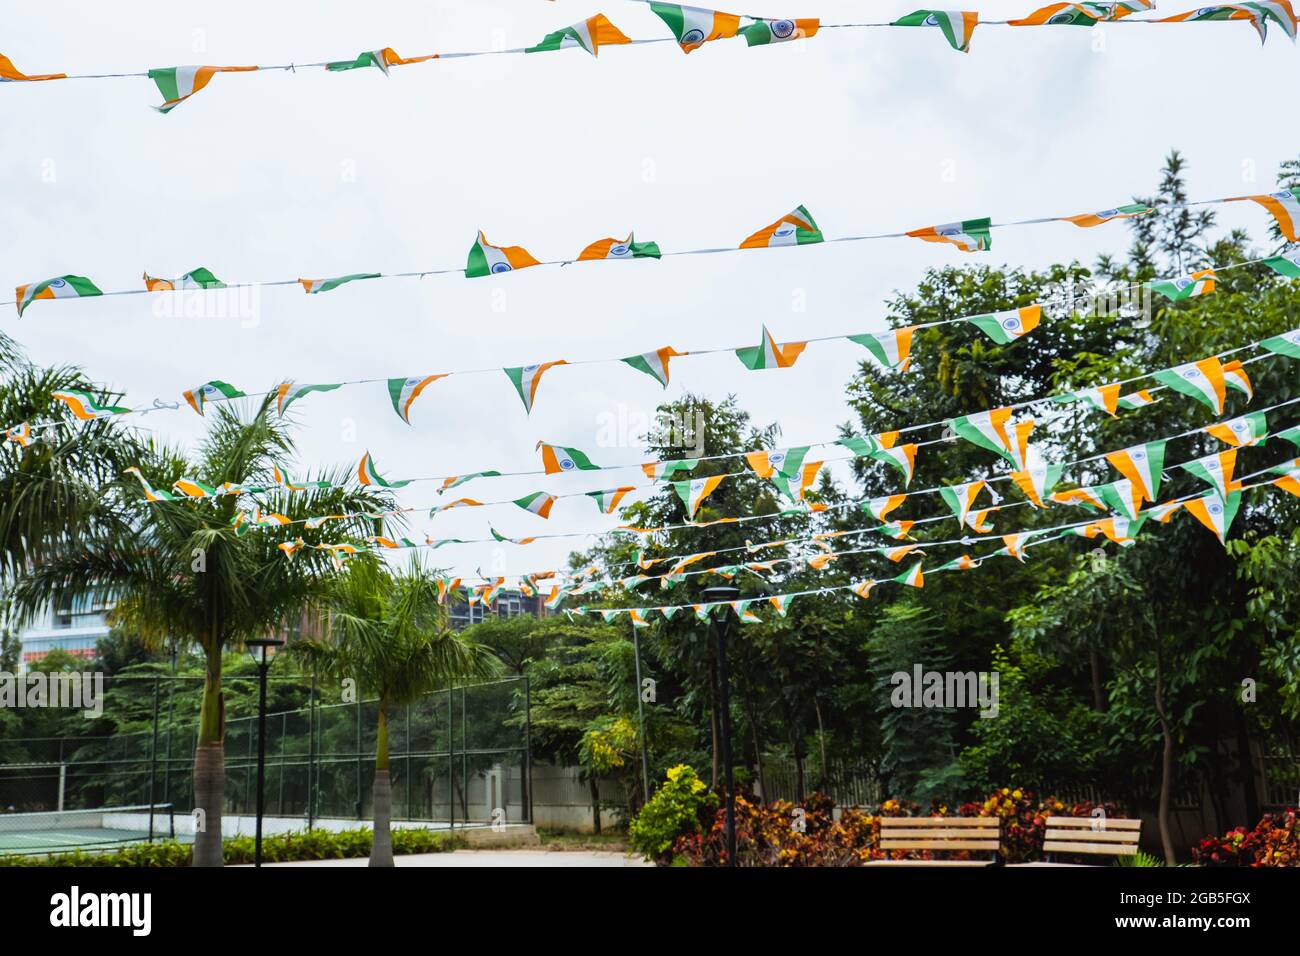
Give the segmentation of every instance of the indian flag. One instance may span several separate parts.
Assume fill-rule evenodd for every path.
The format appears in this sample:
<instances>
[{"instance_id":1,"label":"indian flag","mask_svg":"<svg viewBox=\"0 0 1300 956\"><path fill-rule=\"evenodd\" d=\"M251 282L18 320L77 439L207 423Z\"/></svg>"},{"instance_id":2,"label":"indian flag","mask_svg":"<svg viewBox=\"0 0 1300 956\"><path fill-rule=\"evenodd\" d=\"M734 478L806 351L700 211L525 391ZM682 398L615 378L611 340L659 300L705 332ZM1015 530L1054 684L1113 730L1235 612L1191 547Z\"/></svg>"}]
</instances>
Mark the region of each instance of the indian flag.
<instances>
[{"instance_id":1,"label":"indian flag","mask_svg":"<svg viewBox=\"0 0 1300 956\"><path fill-rule=\"evenodd\" d=\"M538 261L522 247L515 246L499 247L488 243L482 231L479 231L476 240L469 253L465 273L467 277L481 277L539 265Z\"/></svg>"},{"instance_id":2,"label":"indian flag","mask_svg":"<svg viewBox=\"0 0 1300 956\"><path fill-rule=\"evenodd\" d=\"M1213 269L1203 269L1181 278L1157 281L1150 284L1150 289L1172 301L1179 301L1189 298L1214 293L1216 286L1216 277Z\"/></svg>"},{"instance_id":3,"label":"indian flag","mask_svg":"<svg viewBox=\"0 0 1300 956\"><path fill-rule=\"evenodd\" d=\"M1034 467L1012 473L1011 477L1013 481L1035 508L1045 508L1044 500L1060 481L1063 469L1062 465L1041 463Z\"/></svg>"},{"instance_id":4,"label":"indian flag","mask_svg":"<svg viewBox=\"0 0 1300 956\"><path fill-rule=\"evenodd\" d=\"M979 567L980 561L973 558L966 554L962 555L947 562L939 567L936 571L971 570Z\"/></svg>"},{"instance_id":5,"label":"indian flag","mask_svg":"<svg viewBox=\"0 0 1300 956\"><path fill-rule=\"evenodd\" d=\"M1226 495L1215 492L1185 502L1184 506L1200 522L1214 533L1221 543L1226 542L1226 536L1240 506L1241 494L1238 490Z\"/></svg>"},{"instance_id":6,"label":"indian flag","mask_svg":"<svg viewBox=\"0 0 1300 956\"><path fill-rule=\"evenodd\" d=\"M640 608L642 609L632 609L628 612L631 624L635 627L646 627L651 626L646 619L646 615L653 609Z\"/></svg>"},{"instance_id":7,"label":"indian flag","mask_svg":"<svg viewBox=\"0 0 1300 956\"><path fill-rule=\"evenodd\" d=\"M217 489L196 479L187 477L181 477L172 485L172 490L186 497L193 498L218 497L220 493Z\"/></svg>"},{"instance_id":8,"label":"indian flag","mask_svg":"<svg viewBox=\"0 0 1300 956\"><path fill-rule=\"evenodd\" d=\"M599 470L599 466L592 463L586 454L575 448L562 446L558 446L538 441L536 448L541 451L545 474L555 474L579 470Z\"/></svg>"},{"instance_id":9,"label":"indian flag","mask_svg":"<svg viewBox=\"0 0 1300 956\"><path fill-rule=\"evenodd\" d=\"M403 58L390 47L386 47L380 50L363 52L352 60L330 62L325 65L326 71L337 72L374 67L379 69L387 76L389 66L412 64L439 58L438 54L425 55L409 58Z\"/></svg>"},{"instance_id":10,"label":"indian flag","mask_svg":"<svg viewBox=\"0 0 1300 956\"><path fill-rule=\"evenodd\" d=\"M1297 36L1297 17L1289 0L1255 0L1255 2L1248 2L1243 5L1262 14L1266 20L1272 20L1280 26L1289 38L1295 41Z\"/></svg>"},{"instance_id":11,"label":"indian flag","mask_svg":"<svg viewBox=\"0 0 1300 956\"><path fill-rule=\"evenodd\" d=\"M741 623L753 624L754 623L763 623L751 608L753 600L751 599L737 601L727 602L730 607L737 615Z\"/></svg>"},{"instance_id":12,"label":"indian flag","mask_svg":"<svg viewBox=\"0 0 1300 956\"><path fill-rule=\"evenodd\" d=\"M1097 491L1091 486L1051 493L1051 500L1058 503L1088 507L1097 510L1105 510L1105 506Z\"/></svg>"},{"instance_id":13,"label":"indian flag","mask_svg":"<svg viewBox=\"0 0 1300 956\"><path fill-rule=\"evenodd\" d=\"M246 396L243 392L223 381L213 380L183 392L183 396L186 401L196 412L202 416L207 402L233 399Z\"/></svg>"},{"instance_id":14,"label":"indian flag","mask_svg":"<svg viewBox=\"0 0 1300 956\"><path fill-rule=\"evenodd\" d=\"M330 482L322 480L306 481L299 483L295 483L288 474L277 465L273 465L272 477L277 486L283 487L292 492L302 491L308 488L325 489L333 487Z\"/></svg>"},{"instance_id":15,"label":"indian flag","mask_svg":"<svg viewBox=\"0 0 1300 956\"><path fill-rule=\"evenodd\" d=\"M1280 431L1274 437L1287 441L1294 445L1300 450L1300 425L1294 425Z\"/></svg>"},{"instance_id":16,"label":"indian flag","mask_svg":"<svg viewBox=\"0 0 1300 956\"><path fill-rule=\"evenodd\" d=\"M791 212L747 237L740 245L741 249L777 247L820 243L824 241L823 235L805 206L801 205Z\"/></svg>"},{"instance_id":17,"label":"indian flag","mask_svg":"<svg viewBox=\"0 0 1300 956\"><path fill-rule=\"evenodd\" d=\"M277 410L280 415L284 414L293 403L310 393L332 391L341 387L341 383L327 384L298 384L291 381L286 381L278 386L275 390Z\"/></svg>"},{"instance_id":18,"label":"indian flag","mask_svg":"<svg viewBox=\"0 0 1300 956\"><path fill-rule=\"evenodd\" d=\"M387 386L391 402L395 411L406 424L410 424L409 417L410 409L414 402L429 385L450 373L443 373L429 376L387 379Z\"/></svg>"},{"instance_id":19,"label":"indian flag","mask_svg":"<svg viewBox=\"0 0 1300 956\"><path fill-rule=\"evenodd\" d=\"M884 523L890 513L897 509L907 497L904 493L873 498L861 504L862 510L870 514L878 521Z\"/></svg>"},{"instance_id":20,"label":"indian flag","mask_svg":"<svg viewBox=\"0 0 1300 956\"><path fill-rule=\"evenodd\" d=\"M133 474L137 477L143 489L146 499L151 502L176 500L176 497L169 492L156 489L150 484L144 476L140 468L133 466L124 470L124 473Z\"/></svg>"},{"instance_id":21,"label":"indian flag","mask_svg":"<svg viewBox=\"0 0 1300 956\"><path fill-rule=\"evenodd\" d=\"M770 480L777 473L788 477L796 475L802 467L805 456L809 450L809 445L770 452L751 452L744 455L746 461L759 477Z\"/></svg>"},{"instance_id":22,"label":"indian flag","mask_svg":"<svg viewBox=\"0 0 1300 956\"><path fill-rule=\"evenodd\" d=\"M555 495L538 491L513 500L516 505L524 510L547 520L552 507L557 499Z\"/></svg>"},{"instance_id":23,"label":"indian flag","mask_svg":"<svg viewBox=\"0 0 1300 956\"><path fill-rule=\"evenodd\" d=\"M699 459L683 459L681 460L645 463L641 465L642 471L649 478L655 481L670 480L679 472L691 471L698 463Z\"/></svg>"},{"instance_id":24,"label":"indian flag","mask_svg":"<svg viewBox=\"0 0 1300 956\"><path fill-rule=\"evenodd\" d=\"M1036 533L1028 531L1001 536L1005 547L999 551L1023 563L1025 559L1024 552L1026 547Z\"/></svg>"},{"instance_id":25,"label":"indian flag","mask_svg":"<svg viewBox=\"0 0 1300 956\"><path fill-rule=\"evenodd\" d=\"M998 344L1005 345L1027 334L1037 327L1041 320L1041 305L1032 305L1026 307L995 313L971 317L966 320L976 326Z\"/></svg>"},{"instance_id":26,"label":"indian flag","mask_svg":"<svg viewBox=\"0 0 1300 956\"><path fill-rule=\"evenodd\" d=\"M1300 250L1265 259L1263 264L1281 276L1288 278L1300 278Z\"/></svg>"},{"instance_id":27,"label":"indian flag","mask_svg":"<svg viewBox=\"0 0 1300 956\"><path fill-rule=\"evenodd\" d=\"M879 363L886 368L904 371L910 366L910 351L914 330L911 326L882 333L853 335L847 336L849 340L866 348Z\"/></svg>"},{"instance_id":28,"label":"indian flag","mask_svg":"<svg viewBox=\"0 0 1300 956\"><path fill-rule=\"evenodd\" d=\"M1052 396L1052 401L1059 404L1066 404L1083 403L1103 411L1116 418L1119 405L1121 384L1116 383L1081 390L1062 395Z\"/></svg>"},{"instance_id":29,"label":"indian flag","mask_svg":"<svg viewBox=\"0 0 1300 956\"><path fill-rule=\"evenodd\" d=\"M502 474L496 470L488 470L457 476L450 476L445 478L438 490L439 494L450 489L461 485L477 478L488 477L497 477Z\"/></svg>"},{"instance_id":30,"label":"indian flag","mask_svg":"<svg viewBox=\"0 0 1300 956\"><path fill-rule=\"evenodd\" d=\"M788 615L789 609L794 599L795 595L774 595L767 598L769 604L776 612L779 617L784 618Z\"/></svg>"},{"instance_id":31,"label":"indian flag","mask_svg":"<svg viewBox=\"0 0 1300 956\"><path fill-rule=\"evenodd\" d=\"M1225 385L1238 391L1245 395L1248 401L1253 400L1253 388L1242 362L1238 360L1234 360L1222 365Z\"/></svg>"},{"instance_id":32,"label":"indian flag","mask_svg":"<svg viewBox=\"0 0 1300 956\"><path fill-rule=\"evenodd\" d=\"M277 549L282 551L288 559L291 559L295 553L305 547L305 541L300 537L291 542L281 542L276 545Z\"/></svg>"},{"instance_id":33,"label":"indian flag","mask_svg":"<svg viewBox=\"0 0 1300 956\"><path fill-rule=\"evenodd\" d=\"M21 317L27 306L37 299L52 299L102 296L102 291L87 278L73 275L63 276L17 286L15 295L18 316Z\"/></svg>"},{"instance_id":34,"label":"indian flag","mask_svg":"<svg viewBox=\"0 0 1300 956\"><path fill-rule=\"evenodd\" d=\"M599 490L585 493L596 503L599 510L605 514L613 514L624 497L636 489L632 486L624 486L619 488Z\"/></svg>"},{"instance_id":35,"label":"indian flag","mask_svg":"<svg viewBox=\"0 0 1300 956\"><path fill-rule=\"evenodd\" d=\"M330 291L346 283L359 280L374 279L383 277L380 273L357 273L331 278L315 279L301 278L297 280L303 287L306 294L317 294Z\"/></svg>"},{"instance_id":36,"label":"indian flag","mask_svg":"<svg viewBox=\"0 0 1300 956\"><path fill-rule=\"evenodd\" d=\"M975 12L919 10L894 21L891 26L923 26L938 27L943 33L950 45L957 51L968 52L975 27L979 24L979 14Z\"/></svg>"},{"instance_id":37,"label":"indian flag","mask_svg":"<svg viewBox=\"0 0 1300 956\"><path fill-rule=\"evenodd\" d=\"M29 422L23 422L9 428L5 432L5 441L15 443L22 447L27 447L31 445L33 433Z\"/></svg>"},{"instance_id":38,"label":"indian flag","mask_svg":"<svg viewBox=\"0 0 1300 956\"><path fill-rule=\"evenodd\" d=\"M751 370L791 367L806 347L807 342L792 342L781 345L777 344L765 325L762 330L762 345L738 349L734 352L745 367Z\"/></svg>"},{"instance_id":39,"label":"indian flag","mask_svg":"<svg viewBox=\"0 0 1300 956\"><path fill-rule=\"evenodd\" d=\"M1121 396L1118 401L1118 407L1127 410L1131 410L1148 406L1156 403L1158 400L1153 397L1147 389L1141 389L1134 392Z\"/></svg>"},{"instance_id":40,"label":"indian flag","mask_svg":"<svg viewBox=\"0 0 1300 956\"><path fill-rule=\"evenodd\" d=\"M1284 20L1280 16L1280 3L1253 3L1248 3L1212 6L1198 9L1152 22L1194 22L1228 20L1242 20L1250 22L1257 32L1262 42L1266 41L1268 19L1272 19L1283 25L1283 29L1294 39L1295 33L1295 23L1293 15ZM1289 3L1286 12L1290 14Z\"/></svg>"},{"instance_id":41,"label":"indian flag","mask_svg":"<svg viewBox=\"0 0 1300 956\"><path fill-rule=\"evenodd\" d=\"M1100 20L1105 19L1107 11L1102 5L1060 2L1036 10L1024 17L1008 21L1008 25L1019 26L1060 25L1080 25L1090 27Z\"/></svg>"},{"instance_id":42,"label":"indian flag","mask_svg":"<svg viewBox=\"0 0 1300 956\"><path fill-rule=\"evenodd\" d=\"M1231 480L1236 458L1236 449L1209 455L1181 465L1180 467L1208 484L1222 497L1226 498L1232 491L1239 490L1242 486L1241 482Z\"/></svg>"},{"instance_id":43,"label":"indian flag","mask_svg":"<svg viewBox=\"0 0 1300 956\"><path fill-rule=\"evenodd\" d=\"M17 82L46 81L66 78L66 74L27 75L18 70L9 58L0 53L0 81Z\"/></svg>"},{"instance_id":44,"label":"indian flag","mask_svg":"<svg viewBox=\"0 0 1300 956\"><path fill-rule=\"evenodd\" d=\"M712 40L735 37L739 29L740 16L702 8L653 2L650 7L669 27L684 53L689 53Z\"/></svg>"},{"instance_id":45,"label":"indian flag","mask_svg":"<svg viewBox=\"0 0 1300 956\"><path fill-rule=\"evenodd\" d=\"M900 562L911 553L915 552L919 554L924 554L920 544L909 544L903 546L883 549L883 554L892 562L896 563Z\"/></svg>"},{"instance_id":46,"label":"indian flag","mask_svg":"<svg viewBox=\"0 0 1300 956\"><path fill-rule=\"evenodd\" d=\"M1130 447L1106 454L1106 460L1126 479L1133 483L1139 489L1146 500L1154 502L1160 488L1164 465L1166 440L1157 441Z\"/></svg>"},{"instance_id":47,"label":"indian flag","mask_svg":"<svg viewBox=\"0 0 1300 956\"><path fill-rule=\"evenodd\" d=\"M987 485L982 479L948 486L938 488L941 497L951 510L958 521L960 527L964 527L971 509L980 492Z\"/></svg>"},{"instance_id":48,"label":"indian flag","mask_svg":"<svg viewBox=\"0 0 1300 956\"><path fill-rule=\"evenodd\" d=\"M1018 468L1024 468L1030 435L1035 423L1031 417L1017 422L1012 420L1012 408L1001 408L949 420L948 425L960 438L1001 455Z\"/></svg>"},{"instance_id":49,"label":"indian flag","mask_svg":"<svg viewBox=\"0 0 1300 956\"><path fill-rule=\"evenodd\" d=\"M383 478L378 471L368 450L359 462L356 473L358 482L364 486L375 486L392 489L402 488L410 484L411 480L390 481Z\"/></svg>"},{"instance_id":50,"label":"indian flag","mask_svg":"<svg viewBox=\"0 0 1300 956\"><path fill-rule=\"evenodd\" d=\"M1164 385L1201 402L1213 410L1216 415L1222 414L1226 395L1226 385L1223 366L1215 355L1211 357L1154 373L1154 377Z\"/></svg>"},{"instance_id":51,"label":"indian flag","mask_svg":"<svg viewBox=\"0 0 1300 956\"><path fill-rule=\"evenodd\" d=\"M1294 243L1300 240L1297 235L1297 225L1300 221L1300 187L1267 195L1260 195L1237 197L1231 201L1252 201L1264 207L1274 218L1280 231L1288 242Z\"/></svg>"},{"instance_id":52,"label":"indian flag","mask_svg":"<svg viewBox=\"0 0 1300 956\"><path fill-rule=\"evenodd\" d=\"M748 47L791 41L804 38L810 38L818 32L820 24L819 18L808 19L759 19L739 30L739 35L744 37Z\"/></svg>"},{"instance_id":53,"label":"indian flag","mask_svg":"<svg viewBox=\"0 0 1300 956\"><path fill-rule=\"evenodd\" d=\"M1293 495L1300 496L1300 468L1293 468L1285 474L1278 478L1271 481L1270 483L1279 488Z\"/></svg>"},{"instance_id":54,"label":"indian flag","mask_svg":"<svg viewBox=\"0 0 1300 956\"><path fill-rule=\"evenodd\" d=\"M625 240L610 238L600 239L584 248L577 261L586 261L643 258L661 259L661 252L656 242L636 242L633 232Z\"/></svg>"},{"instance_id":55,"label":"indian flag","mask_svg":"<svg viewBox=\"0 0 1300 956\"><path fill-rule=\"evenodd\" d=\"M240 66L232 67L210 66L180 66L176 67L151 69L147 76L154 81L165 102L154 109L165 115L182 102L203 89L217 73L228 72L245 72L258 70L258 66Z\"/></svg>"},{"instance_id":56,"label":"indian flag","mask_svg":"<svg viewBox=\"0 0 1300 956\"><path fill-rule=\"evenodd\" d=\"M107 418L115 415L128 413L132 410L125 407L109 405L101 405L91 392L83 390L68 389L52 392L51 397L56 400L64 402L70 409L76 418L80 420L93 420Z\"/></svg>"},{"instance_id":57,"label":"indian flag","mask_svg":"<svg viewBox=\"0 0 1300 956\"><path fill-rule=\"evenodd\" d=\"M393 538L378 535L374 536L370 536L366 538L367 543L375 545L387 549L401 549L416 548L421 547L419 543L407 537Z\"/></svg>"},{"instance_id":58,"label":"indian flag","mask_svg":"<svg viewBox=\"0 0 1300 956\"><path fill-rule=\"evenodd\" d=\"M1264 443L1269 435L1265 411L1259 411L1206 427L1205 432L1234 447L1247 447Z\"/></svg>"},{"instance_id":59,"label":"indian flag","mask_svg":"<svg viewBox=\"0 0 1300 956\"><path fill-rule=\"evenodd\" d=\"M986 217L978 219L927 227L908 232L906 235L927 241L951 244L968 253L979 251L986 251L991 248L991 219Z\"/></svg>"},{"instance_id":60,"label":"indian flag","mask_svg":"<svg viewBox=\"0 0 1300 956\"><path fill-rule=\"evenodd\" d=\"M514 386L525 406L527 412L531 412L542 376L547 370L560 365L568 364L564 359L540 364L521 367L505 368L504 371Z\"/></svg>"},{"instance_id":61,"label":"indian flag","mask_svg":"<svg viewBox=\"0 0 1300 956\"><path fill-rule=\"evenodd\" d=\"M900 432L892 431L875 435L861 436L851 436L837 440L836 443L852 452L857 457L868 456L880 448L892 448L896 443Z\"/></svg>"},{"instance_id":62,"label":"indian flag","mask_svg":"<svg viewBox=\"0 0 1300 956\"><path fill-rule=\"evenodd\" d=\"M916 454L918 446L914 443L900 446L885 448L879 448L869 453L869 457L888 464L898 469L904 478L905 487L909 485L914 472Z\"/></svg>"},{"instance_id":63,"label":"indian flag","mask_svg":"<svg viewBox=\"0 0 1300 956\"><path fill-rule=\"evenodd\" d=\"M887 522L874 530L884 534L896 540L910 539L910 531L917 521L912 520L906 520L900 521L896 520Z\"/></svg>"},{"instance_id":64,"label":"indian flag","mask_svg":"<svg viewBox=\"0 0 1300 956\"><path fill-rule=\"evenodd\" d=\"M1300 359L1300 327L1274 337L1269 338L1260 342L1261 347L1274 353L1286 356L1293 359Z\"/></svg>"},{"instance_id":65,"label":"indian flag","mask_svg":"<svg viewBox=\"0 0 1300 956\"><path fill-rule=\"evenodd\" d=\"M672 486L686 507L691 520L695 516L704 500L712 494L720 485L724 476L719 475L687 481L672 482Z\"/></svg>"},{"instance_id":66,"label":"indian flag","mask_svg":"<svg viewBox=\"0 0 1300 956\"><path fill-rule=\"evenodd\" d=\"M631 43L631 39L626 36L602 14L597 14L578 23L546 35L537 45L525 49L525 53L546 52L576 47L584 50L594 56L598 56L599 48L604 45L615 45Z\"/></svg>"},{"instance_id":67,"label":"indian flag","mask_svg":"<svg viewBox=\"0 0 1300 956\"><path fill-rule=\"evenodd\" d=\"M475 499L465 498L460 498L443 505L436 506L430 509L430 516L452 509L463 507L483 507L484 503ZM452 539L442 543L464 543Z\"/></svg>"},{"instance_id":68,"label":"indian flag","mask_svg":"<svg viewBox=\"0 0 1300 956\"><path fill-rule=\"evenodd\" d=\"M1130 519L1136 519L1139 515L1144 497L1144 489L1138 484L1128 479L1121 479L1096 488L1103 502L1113 511Z\"/></svg>"},{"instance_id":69,"label":"indian flag","mask_svg":"<svg viewBox=\"0 0 1300 956\"><path fill-rule=\"evenodd\" d=\"M1087 528L1087 537L1094 537L1098 533L1102 534L1111 541L1123 547L1128 547L1134 544L1136 536L1150 514L1143 514L1133 518L1120 515L1115 515L1090 524Z\"/></svg>"},{"instance_id":70,"label":"indian flag","mask_svg":"<svg viewBox=\"0 0 1300 956\"><path fill-rule=\"evenodd\" d=\"M1153 207L1143 204L1131 204L1096 212L1064 217L1062 221L1071 222L1080 227L1089 228L1113 221L1134 218L1148 214L1153 211Z\"/></svg>"},{"instance_id":71,"label":"indian flag","mask_svg":"<svg viewBox=\"0 0 1300 956\"><path fill-rule=\"evenodd\" d=\"M806 491L814 484L823 462L818 461L803 464L797 469L787 472L781 471L772 476L770 480L784 495L794 501L804 501Z\"/></svg>"},{"instance_id":72,"label":"indian flag","mask_svg":"<svg viewBox=\"0 0 1300 956\"><path fill-rule=\"evenodd\" d=\"M163 279L151 276L147 272L143 274L143 280L149 292L201 289L216 289L225 288L226 284L220 280L208 269L199 267L175 279Z\"/></svg>"},{"instance_id":73,"label":"indian flag","mask_svg":"<svg viewBox=\"0 0 1300 956\"><path fill-rule=\"evenodd\" d=\"M923 561L917 561L909 570L891 579L900 584L918 588L922 588L924 583L922 569Z\"/></svg>"},{"instance_id":74,"label":"indian flag","mask_svg":"<svg viewBox=\"0 0 1300 956\"><path fill-rule=\"evenodd\" d=\"M877 581L870 579L856 582L850 586L850 590L856 595L864 599L868 599L871 591Z\"/></svg>"},{"instance_id":75,"label":"indian flag","mask_svg":"<svg viewBox=\"0 0 1300 956\"><path fill-rule=\"evenodd\" d=\"M666 388L669 382L669 363L671 358L681 356L688 353L680 353L670 347L665 347L657 350L623 358L622 362L643 373L649 375Z\"/></svg>"}]
</instances>

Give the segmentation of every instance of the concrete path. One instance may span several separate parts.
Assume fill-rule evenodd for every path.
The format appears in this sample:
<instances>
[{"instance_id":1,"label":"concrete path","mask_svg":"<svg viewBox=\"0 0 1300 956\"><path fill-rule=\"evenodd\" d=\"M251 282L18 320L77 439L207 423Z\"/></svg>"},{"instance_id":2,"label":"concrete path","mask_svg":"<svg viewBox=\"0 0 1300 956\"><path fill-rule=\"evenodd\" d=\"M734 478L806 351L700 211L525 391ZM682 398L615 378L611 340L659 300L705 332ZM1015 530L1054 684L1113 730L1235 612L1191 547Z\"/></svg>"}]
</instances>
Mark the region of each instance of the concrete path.
<instances>
[{"instance_id":1,"label":"concrete path","mask_svg":"<svg viewBox=\"0 0 1300 956\"><path fill-rule=\"evenodd\" d=\"M644 867L653 865L634 857L627 857L618 852L600 851L559 851L524 849L504 849L500 850L460 850L444 853L402 855L395 857L396 867ZM346 867L364 867L368 865L368 859L360 858L265 864L266 866L301 867L337 866Z\"/></svg>"}]
</instances>

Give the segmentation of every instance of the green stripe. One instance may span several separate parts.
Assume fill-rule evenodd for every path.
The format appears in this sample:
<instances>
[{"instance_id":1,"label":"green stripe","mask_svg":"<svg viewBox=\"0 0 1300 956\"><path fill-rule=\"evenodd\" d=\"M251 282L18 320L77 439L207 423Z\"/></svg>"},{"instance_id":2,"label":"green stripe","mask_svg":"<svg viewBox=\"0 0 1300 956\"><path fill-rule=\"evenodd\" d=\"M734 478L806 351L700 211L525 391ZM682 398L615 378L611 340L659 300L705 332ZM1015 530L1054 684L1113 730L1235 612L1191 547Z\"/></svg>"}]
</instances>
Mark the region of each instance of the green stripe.
<instances>
[{"instance_id":1,"label":"green stripe","mask_svg":"<svg viewBox=\"0 0 1300 956\"><path fill-rule=\"evenodd\" d=\"M653 12L657 14L666 24L680 43L684 30L684 14L681 6L652 2L650 5Z\"/></svg>"}]
</instances>

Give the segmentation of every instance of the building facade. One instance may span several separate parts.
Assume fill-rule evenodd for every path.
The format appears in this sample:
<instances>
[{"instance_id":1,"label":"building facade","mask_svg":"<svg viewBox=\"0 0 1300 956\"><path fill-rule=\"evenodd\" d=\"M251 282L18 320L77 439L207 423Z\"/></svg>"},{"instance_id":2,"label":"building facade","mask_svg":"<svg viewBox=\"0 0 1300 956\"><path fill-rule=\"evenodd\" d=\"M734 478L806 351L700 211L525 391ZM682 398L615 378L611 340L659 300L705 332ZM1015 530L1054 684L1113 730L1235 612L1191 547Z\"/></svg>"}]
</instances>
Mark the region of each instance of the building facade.
<instances>
[{"instance_id":1,"label":"building facade","mask_svg":"<svg viewBox=\"0 0 1300 956\"><path fill-rule=\"evenodd\" d=\"M107 620L108 605L97 598L65 599L46 608L26 626L18 631L20 650L20 670L25 671L56 649L64 651L74 657L87 659L95 656L97 641L108 636L110 630Z\"/></svg>"},{"instance_id":2,"label":"building facade","mask_svg":"<svg viewBox=\"0 0 1300 956\"><path fill-rule=\"evenodd\" d=\"M456 601L451 604L450 619L453 629L459 631L493 617L508 618L525 614L539 618L550 616L541 597L538 593L528 597L516 590L503 590L491 606L485 606L481 600L471 604L466 601Z\"/></svg>"}]
</instances>

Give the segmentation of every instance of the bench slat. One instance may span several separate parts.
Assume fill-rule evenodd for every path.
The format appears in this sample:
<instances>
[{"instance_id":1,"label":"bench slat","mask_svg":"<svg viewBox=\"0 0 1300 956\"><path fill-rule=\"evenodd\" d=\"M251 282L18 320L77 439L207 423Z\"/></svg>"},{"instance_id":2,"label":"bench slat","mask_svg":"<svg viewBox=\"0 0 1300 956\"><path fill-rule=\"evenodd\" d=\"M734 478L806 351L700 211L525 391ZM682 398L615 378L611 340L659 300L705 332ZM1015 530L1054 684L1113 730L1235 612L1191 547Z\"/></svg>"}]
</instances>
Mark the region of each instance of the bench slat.
<instances>
[{"instance_id":1,"label":"bench slat","mask_svg":"<svg viewBox=\"0 0 1300 956\"><path fill-rule=\"evenodd\" d=\"M1119 856L1133 855L1137 844L1095 844L1059 841L1044 841L1044 852L1085 853L1103 854Z\"/></svg>"},{"instance_id":2,"label":"bench slat","mask_svg":"<svg viewBox=\"0 0 1300 956\"><path fill-rule=\"evenodd\" d=\"M923 841L925 840L897 839L889 840L882 838L879 844L882 850L906 849L948 851L955 850L989 850L996 851L999 847L999 841L995 840L961 839Z\"/></svg>"},{"instance_id":3,"label":"bench slat","mask_svg":"<svg viewBox=\"0 0 1300 956\"><path fill-rule=\"evenodd\" d=\"M932 829L905 829L893 830L882 827L881 834L882 839L897 838L907 839L920 838L978 839L984 837L996 837L996 831L991 827L986 833L984 830L936 828Z\"/></svg>"},{"instance_id":4,"label":"bench slat","mask_svg":"<svg viewBox=\"0 0 1300 956\"><path fill-rule=\"evenodd\" d=\"M994 817L969 818L923 817L881 817L881 827L964 827L993 828L999 826L1000 820Z\"/></svg>"},{"instance_id":5,"label":"bench slat","mask_svg":"<svg viewBox=\"0 0 1300 956\"><path fill-rule=\"evenodd\" d=\"M1069 817L1049 816L1046 822L1048 827L1075 828L1091 829L1099 822L1098 818L1084 817ZM1106 818L1100 821L1100 831L1115 830L1141 830L1141 820L1116 818Z\"/></svg>"},{"instance_id":6,"label":"bench slat","mask_svg":"<svg viewBox=\"0 0 1300 956\"><path fill-rule=\"evenodd\" d=\"M1137 844L1141 835L1135 831L1131 831L1119 833L1063 830L1048 828L1045 838L1046 841L1058 840L1079 842L1120 843Z\"/></svg>"}]
</instances>

